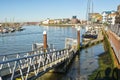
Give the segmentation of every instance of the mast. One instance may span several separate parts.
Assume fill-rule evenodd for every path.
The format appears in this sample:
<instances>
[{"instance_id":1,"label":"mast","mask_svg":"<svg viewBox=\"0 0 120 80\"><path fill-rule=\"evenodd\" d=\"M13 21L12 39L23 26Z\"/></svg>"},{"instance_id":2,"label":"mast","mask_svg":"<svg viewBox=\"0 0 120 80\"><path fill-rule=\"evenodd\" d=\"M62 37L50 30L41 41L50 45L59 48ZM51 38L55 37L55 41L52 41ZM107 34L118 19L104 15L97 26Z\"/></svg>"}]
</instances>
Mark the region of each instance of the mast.
<instances>
[{"instance_id":1,"label":"mast","mask_svg":"<svg viewBox=\"0 0 120 80\"><path fill-rule=\"evenodd\" d=\"M86 19L88 21L92 21L90 20L91 16L90 13L93 14L93 1L92 0L88 0L87 5L87 6Z\"/></svg>"},{"instance_id":2,"label":"mast","mask_svg":"<svg viewBox=\"0 0 120 80\"><path fill-rule=\"evenodd\" d=\"M7 25L7 18L5 18L5 26L4 29Z\"/></svg>"},{"instance_id":3,"label":"mast","mask_svg":"<svg viewBox=\"0 0 120 80\"><path fill-rule=\"evenodd\" d=\"M93 9L94 5L92 0L92 16L94 12L93 13ZM93 26L93 19L91 21Z\"/></svg>"},{"instance_id":4,"label":"mast","mask_svg":"<svg viewBox=\"0 0 120 80\"><path fill-rule=\"evenodd\" d=\"M13 19L13 27L12 25L13 29L15 27L14 24L14 16Z\"/></svg>"},{"instance_id":5,"label":"mast","mask_svg":"<svg viewBox=\"0 0 120 80\"><path fill-rule=\"evenodd\" d=\"M90 1L92 0L88 0L87 3L87 9L86 16L86 20L90 21L89 20L89 19L90 7Z\"/></svg>"}]
</instances>

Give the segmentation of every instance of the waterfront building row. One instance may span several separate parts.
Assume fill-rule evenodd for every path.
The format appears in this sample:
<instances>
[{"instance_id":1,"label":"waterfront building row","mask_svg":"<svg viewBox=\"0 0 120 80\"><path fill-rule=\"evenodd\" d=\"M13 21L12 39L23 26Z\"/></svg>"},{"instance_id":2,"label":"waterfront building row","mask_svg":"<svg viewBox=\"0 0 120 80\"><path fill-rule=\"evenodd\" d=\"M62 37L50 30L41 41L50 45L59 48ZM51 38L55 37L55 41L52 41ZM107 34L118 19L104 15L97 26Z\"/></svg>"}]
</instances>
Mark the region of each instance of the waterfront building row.
<instances>
[{"instance_id":1,"label":"waterfront building row","mask_svg":"<svg viewBox=\"0 0 120 80\"><path fill-rule=\"evenodd\" d=\"M81 22L79 21L81 20L77 19L77 16L73 16L72 19L68 18L58 19L51 19L49 18L43 21L41 21L41 24L76 24Z\"/></svg>"}]
</instances>

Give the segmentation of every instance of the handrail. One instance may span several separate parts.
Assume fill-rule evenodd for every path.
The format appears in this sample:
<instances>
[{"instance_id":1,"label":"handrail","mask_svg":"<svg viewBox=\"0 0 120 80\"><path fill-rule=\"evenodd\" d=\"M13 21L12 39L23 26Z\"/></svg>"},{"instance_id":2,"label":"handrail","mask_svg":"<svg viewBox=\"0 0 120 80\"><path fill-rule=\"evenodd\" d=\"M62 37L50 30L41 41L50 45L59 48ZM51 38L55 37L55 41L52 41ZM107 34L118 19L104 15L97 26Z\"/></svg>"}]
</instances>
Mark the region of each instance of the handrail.
<instances>
[{"instance_id":1,"label":"handrail","mask_svg":"<svg viewBox=\"0 0 120 80\"><path fill-rule=\"evenodd\" d=\"M61 49L63 50L52 51L54 52L49 52L41 54L34 54L29 56L25 56L20 58L13 59L4 61L0 61L0 64L4 64L9 62L18 61L18 60L30 58L41 55L45 55L45 54L57 52L66 50L68 49Z\"/></svg>"},{"instance_id":2,"label":"handrail","mask_svg":"<svg viewBox=\"0 0 120 80\"><path fill-rule=\"evenodd\" d=\"M18 53L14 53L4 54L0 54L0 56L4 56L13 55L19 54L23 54L31 52L34 52L39 50L43 48L44 47L41 47L33 51L27 51Z\"/></svg>"},{"instance_id":3,"label":"handrail","mask_svg":"<svg viewBox=\"0 0 120 80\"><path fill-rule=\"evenodd\" d=\"M60 50L59 50L48 52L42 54L38 53L40 54L35 54L27 56L20 57L15 59L16 58L12 59L3 61L0 61L0 77L1 75L3 79L4 76L5 79L9 79L13 80L18 74L18 77L20 77L24 80L25 80L28 78L28 73L29 75L32 70L34 72L34 76L41 72L42 71L46 71L46 69L51 69L52 66L56 66L62 63L68 59L71 59L73 57L74 53L70 54L72 53L68 50L70 49L62 49ZM26 77L25 79L23 77L23 76L25 73ZM20 74L17 73L20 72Z\"/></svg>"}]
</instances>

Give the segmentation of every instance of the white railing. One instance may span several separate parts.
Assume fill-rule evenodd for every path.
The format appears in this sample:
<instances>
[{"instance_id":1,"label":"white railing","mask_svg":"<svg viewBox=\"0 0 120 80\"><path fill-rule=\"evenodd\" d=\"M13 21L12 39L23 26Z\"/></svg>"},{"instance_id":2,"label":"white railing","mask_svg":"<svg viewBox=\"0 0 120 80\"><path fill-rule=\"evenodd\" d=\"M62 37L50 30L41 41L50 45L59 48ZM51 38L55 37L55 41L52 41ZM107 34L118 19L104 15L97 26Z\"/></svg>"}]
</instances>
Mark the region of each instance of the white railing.
<instances>
[{"instance_id":1,"label":"white railing","mask_svg":"<svg viewBox=\"0 0 120 80\"><path fill-rule=\"evenodd\" d=\"M55 51L50 52L46 53L41 52L40 48L39 50L28 52L23 54L25 54L25 55L21 57L21 55L24 55L22 54L17 54L13 55L16 57L14 58L8 59L9 56L13 57L11 56L14 54L2 55L1 54L2 60L1 62L0 60L0 77L4 80L9 79L7 80L12 80L19 77L20 78L23 80L27 80L29 78L33 76L37 76L39 73L44 72L49 69L50 69L55 66L72 57L74 57L72 56L76 53L72 52L69 52L69 49L66 49ZM32 72L32 76L31 74Z\"/></svg>"}]
</instances>

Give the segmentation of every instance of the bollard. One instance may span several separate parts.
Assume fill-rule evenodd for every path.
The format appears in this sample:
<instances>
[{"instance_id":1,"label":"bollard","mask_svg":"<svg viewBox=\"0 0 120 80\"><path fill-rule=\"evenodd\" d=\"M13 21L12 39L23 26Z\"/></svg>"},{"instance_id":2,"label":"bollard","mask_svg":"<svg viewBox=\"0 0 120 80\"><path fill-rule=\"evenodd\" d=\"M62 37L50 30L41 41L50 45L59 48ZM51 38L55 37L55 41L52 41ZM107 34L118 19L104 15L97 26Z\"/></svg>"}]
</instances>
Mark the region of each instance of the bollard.
<instances>
[{"instance_id":1,"label":"bollard","mask_svg":"<svg viewBox=\"0 0 120 80\"><path fill-rule=\"evenodd\" d=\"M80 28L78 28L77 31L77 47L80 48Z\"/></svg>"},{"instance_id":2,"label":"bollard","mask_svg":"<svg viewBox=\"0 0 120 80\"><path fill-rule=\"evenodd\" d=\"M47 34L45 30L43 33L43 48L46 49L47 49Z\"/></svg>"}]
</instances>

